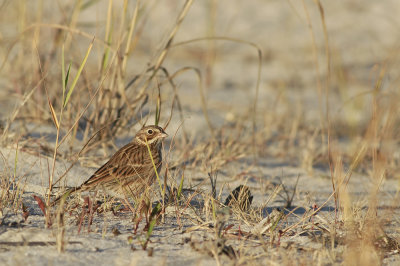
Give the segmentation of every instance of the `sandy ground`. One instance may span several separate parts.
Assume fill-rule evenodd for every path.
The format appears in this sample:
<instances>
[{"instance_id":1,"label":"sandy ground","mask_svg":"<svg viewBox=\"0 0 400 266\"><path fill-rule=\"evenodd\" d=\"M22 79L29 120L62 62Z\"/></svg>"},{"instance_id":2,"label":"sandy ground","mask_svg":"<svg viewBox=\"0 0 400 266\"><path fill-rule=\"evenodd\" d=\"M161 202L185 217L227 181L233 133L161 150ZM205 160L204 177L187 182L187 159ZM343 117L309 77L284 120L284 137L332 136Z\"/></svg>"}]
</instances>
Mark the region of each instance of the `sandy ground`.
<instances>
[{"instance_id":1,"label":"sandy ground","mask_svg":"<svg viewBox=\"0 0 400 266\"><path fill-rule=\"evenodd\" d=\"M0 215L0 264L5 265L164 265L213 265L219 262L207 251L215 238L215 229L206 227L197 228L191 210L185 210L179 220L174 206L167 208L164 222L156 225L146 251L142 249L140 243L144 236L142 223L137 235L133 234L132 216L128 213L113 214L108 212L95 215L90 233L86 223L79 234L75 215L67 215L66 238L68 242L65 253L58 253L55 245L57 229L45 229L45 219L32 195L44 196L48 182L48 171L53 159L30 151L18 150L16 175L25 186L24 202L30 214L26 222L21 214L5 209ZM216 15L215 35L247 40L258 45L263 53L263 59L257 121L262 125L268 118L268 112L286 113L294 118L298 115L308 123L318 123L319 108L310 35L304 10L299 1L219 1ZM362 121L370 111L368 98L352 112L353 117L342 117L343 106L337 102L340 97L349 98L372 88L371 73L375 73L374 66L390 57L399 40L400 6L396 0L382 1L323 1L333 59L332 67L341 64L349 78L348 90L330 98L335 119L340 122L352 120ZM319 164L310 172L302 168L299 160L272 156L279 153L264 152L258 159L255 166L251 155L228 163L218 173L217 191L221 189L224 200L233 188L246 182L254 197L253 208L262 207L272 194L274 185L284 184L290 192L294 189L298 175L299 180L292 206L298 207L285 223L294 224L315 205L320 206L329 200L314 219L321 221L335 219L329 165ZM249 46L230 42L216 42L217 57L214 62L211 86L205 88L211 123L217 128L228 121L233 121L253 105L257 72L257 52ZM281 239L281 246L270 247L268 252L251 240L246 240L246 248L241 247L241 242L233 237L226 241L235 249L252 256L253 260L237 260L237 264L298 264L310 262L325 264L342 262L333 260L316 261L312 253L326 244L314 236L298 233ZM210 136L200 102L192 100L198 97L196 78L190 73L177 78L184 112L184 125L190 137L196 141ZM177 12L175 7L180 6L182 1L160 1L147 25L153 31L145 31L140 43L141 51L154 50L165 33L174 23ZM174 42L205 36L207 26L206 5L198 0L192 7ZM195 44L185 48L172 50L164 65L172 71L187 65L202 67L197 61L206 45ZM354 173L349 183L349 190L353 198L365 207L373 183L365 173ZM378 211L378 215L385 215L385 211L393 205L393 200L398 192L398 180L393 176L382 183ZM3 122L11 115L13 108L18 102L5 98L13 81L3 75L0 80L0 117ZM95 169L78 162L68 173L63 186L75 186L86 180ZM210 191L207 170L201 168L185 170L185 187L200 183L199 189ZM307 2L318 48L323 51L323 34L318 11L311 1ZM0 164L0 170L13 174L15 162L15 146L5 145L0 149L3 159ZM55 128L32 125L31 136L47 136L48 145L54 144ZM134 55L128 63L129 73L137 73L148 60L148 53ZM277 208L283 208L286 202L278 196L260 211L265 218ZM232 230L251 231L250 227L231 214L226 220L234 225ZM56 163L56 176L62 175L72 161L58 159ZM385 264L398 264L400 259L395 251L383 258ZM104 8L100 6L82 16L82 22L89 20L90 15L99 17ZM397 62L393 62L385 81L396 80ZM398 239L397 220L390 222L388 235ZM182 122L176 114L167 132L175 132ZM131 135L115 139L119 148L134 135L134 128ZM220 263L228 265L236 263L225 255L219 255ZM325 59L322 52L320 56L321 75L325 75ZM2 35L7 36L6 25L2 24ZM279 129L272 128L272 135L279 135ZM246 170L247 175L238 179L237 175ZM339 84L335 76L331 79L334 86ZM176 163L173 151L169 161ZM166 148L171 145L171 139L167 139ZM284 104L279 104L284 92ZM345 139L340 145L348 146ZM200 196L198 205L204 204ZM18 123L10 131L17 130ZM338 252L344 248L338 245ZM296 247L289 251L288 246ZM382 89L389 89L385 84ZM283 92L282 87L289 88Z\"/></svg>"},{"instance_id":2,"label":"sandy ground","mask_svg":"<svg viewBox=\"0 0 400 266\"><path fill-rule=\"evenodd\" d=\"M27 181L25 189L24 203L28 208L30 215L25 223L21 213L17 215L10 211L3 212L0 239L1 256L0 261L5 265L17 265L27 261L31 264L37 265L41 264L84 265L95 263L102 265L122 265L131 264L142 265L167 264L186 265L190 264L201 265L216 264L215 260L204 250L203 245L207 245L207 241L214 239L213 229L205 230L204 228L195 230L196 224L193 220L195 216L189 211L182 211L182 220L178 222L176 216L176 209L172 206L167 209L165 222L156 225L147 250L142 250L139 239L144 238L144 233L133 234L133 225L131 213L120 213L114 216L111 212L96 214L89 234L87 225L78 233L77 219L75 215L68 216L66 253L59 254L56 250L55 243L56 229L45 229L43 215L32 195L43 195L45 181L41 179L40 171L45 172L46 165L50 158L41 158L21 152L18 157L18 173ZM297 191L293 205L298 208L287 222L294 225L302 215L309 211L313 204L322 205L331 193L331 181L323 172L310 176L298 167L289 166L288 162L280 162L269 159L263 159L265 165L260 169L268 180L276 183L283 182L289 189L293 189L297 176L300 175ZM321 247L322 243L309 235L305 234L282 238L282 248L288 245L296 245L304 249L317 250ZM259 187L259 180L250 178L246 181L254 196L254 206L260 205L267 201L272 191L265 192L265 188ZM397 193L397 181L388 179L382 187L382 213L391 205L391 198ZM350 185L353 195L362 199L368 194L369 188L367 182L362 182L363 176L354 176ZM228 194L227 184L232 188L244 182L230 178L230 173L219 173L217 187L218 191L225 184L222 196L224 199ZM76 184L77 180L85 178L90 170L76 166L69 172L67 180L71 180L70 185ZM328 220L334 219L333 200L324 206L315 219ZM284 206L285 202L279 198L264 208L264 215ZM194 171L185 172L189 178L197 177L196 181L206 181L202 189L210 189L206 176L201 177ZM232 215L231 220L235 230L240 226L243 232L252 230L244 223L239 223ZM14 161L14 151L2 148L3 155L8 157L10 167ZM252 251L256 254L265 252L256 244ZM56 169L62 169L69 164L59 161ZM222 262L230 264L232 261L221 255ZM227 241L236 248L239 243L233 240ZM271 248L271 252L279 252L279 248ZM149 249L153 249L153 256L148 255ZM127 239L133 236L135 240L131 242ZM230 169L238 169L237 164ZM397 261L396 257L389 259ZM37 163L42 160L42 165ZM118 234L114 233L117 228Z\"/></svg>"}]
</instances>

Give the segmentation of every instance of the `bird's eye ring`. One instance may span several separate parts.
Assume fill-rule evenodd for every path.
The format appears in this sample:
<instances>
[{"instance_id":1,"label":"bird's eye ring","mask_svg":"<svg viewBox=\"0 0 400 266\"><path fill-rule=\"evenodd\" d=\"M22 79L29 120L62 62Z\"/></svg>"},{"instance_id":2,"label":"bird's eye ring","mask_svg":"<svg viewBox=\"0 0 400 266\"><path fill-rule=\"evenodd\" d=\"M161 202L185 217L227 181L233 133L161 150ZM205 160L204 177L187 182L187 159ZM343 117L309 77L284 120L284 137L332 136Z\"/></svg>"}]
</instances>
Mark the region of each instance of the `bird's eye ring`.
<instances>
[{"instance_id":1,"label":"bird's eye ring","mask_svg":"<svg viewBox=\"0 0 400 266\"><path fill-rule=\"evenodd\" d=\"M153 134L153 130L152 129L148 129L147 133L150 135Z\"/></svg>"}]
</instances>

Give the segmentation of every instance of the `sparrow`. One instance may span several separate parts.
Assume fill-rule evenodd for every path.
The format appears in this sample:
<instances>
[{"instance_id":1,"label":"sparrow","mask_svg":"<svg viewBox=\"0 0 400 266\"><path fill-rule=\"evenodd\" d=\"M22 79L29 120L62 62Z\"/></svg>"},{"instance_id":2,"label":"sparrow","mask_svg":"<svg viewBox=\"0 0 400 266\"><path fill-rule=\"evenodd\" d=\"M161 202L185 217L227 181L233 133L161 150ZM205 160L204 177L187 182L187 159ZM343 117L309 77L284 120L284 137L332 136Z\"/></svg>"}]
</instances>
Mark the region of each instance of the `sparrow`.
<instances>
[{"instance_id":1,"label":"sparrow","mask_svg":"<svg viewBox=\"0 0 400 266\"><path fill-rule=\"evenodd\" d=\"M53 201L51 205L54 205L61 200L64 196L73 194L79 192L101 190L107 194L115 198L135 197L139 197L153 184L156 179L156 170L159 174L162 166L162 157L161 146L162 142L168 135L163 128L154 125L146 126L139 130L131 142L120 149L86 181L78 187L74 187L69 189Z\"/></svg>"}]
</instances>

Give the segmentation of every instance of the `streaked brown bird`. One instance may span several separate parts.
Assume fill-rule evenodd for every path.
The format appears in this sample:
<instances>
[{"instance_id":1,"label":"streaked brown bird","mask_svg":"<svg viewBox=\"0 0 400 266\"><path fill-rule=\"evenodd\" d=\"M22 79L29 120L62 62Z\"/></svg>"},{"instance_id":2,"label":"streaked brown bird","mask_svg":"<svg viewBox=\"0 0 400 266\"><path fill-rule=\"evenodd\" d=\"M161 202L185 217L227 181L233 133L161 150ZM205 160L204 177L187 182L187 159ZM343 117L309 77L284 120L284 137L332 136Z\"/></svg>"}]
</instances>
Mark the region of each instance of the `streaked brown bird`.
<instances>
[{"instance_id":1,"label":"streaked brown bird","mask_svg":"<svg viewBox=\"0 0 400 266\"><path fill-rule=\"evenodd\" d=\"M147 188L153 184L156 178L155 165L158 173L160 172L162 164L162 157L161 146L162 140L168 136L162 128L154 125L144 127L137 133L132 142L126 145L119 150L85 182L80 186L69 189L55 200L53 201L52 205L56 204L62 198L66 195L75 193L81 191L92 191L100 189L107 194L115 198L136 197L140 196ZM151 155L150 155L148 147L150 147ZM154 162L153 166L152 158Z\"/></svg>"}]
</instances>

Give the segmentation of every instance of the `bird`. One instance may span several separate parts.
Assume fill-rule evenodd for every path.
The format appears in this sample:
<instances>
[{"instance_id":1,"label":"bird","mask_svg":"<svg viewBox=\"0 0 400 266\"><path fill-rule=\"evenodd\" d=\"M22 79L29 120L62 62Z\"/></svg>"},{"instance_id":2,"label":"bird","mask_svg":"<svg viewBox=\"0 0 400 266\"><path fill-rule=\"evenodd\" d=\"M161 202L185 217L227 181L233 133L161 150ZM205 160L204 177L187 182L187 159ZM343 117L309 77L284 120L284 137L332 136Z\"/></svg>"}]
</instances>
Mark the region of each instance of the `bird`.
<instances>
[{"instance_id":1,"label":"bird","mask_svg":"<svg viewBox=\"0 0 400 266\"><path fill-rule=\"evenodd\" d=\"M160 127L155 125L143 126L137 133L131 142L120 149L86 181L79 186L71 188L55 199L51 205L53 206L58 203L61 199L77 192L101 190L114 198L124 198L128 196L139 197L149 187L153 184L156 179L156 169L159 174L162 166L162 154L161 147L162 141L169 135Z\"/></svg>"}]
</instances>

